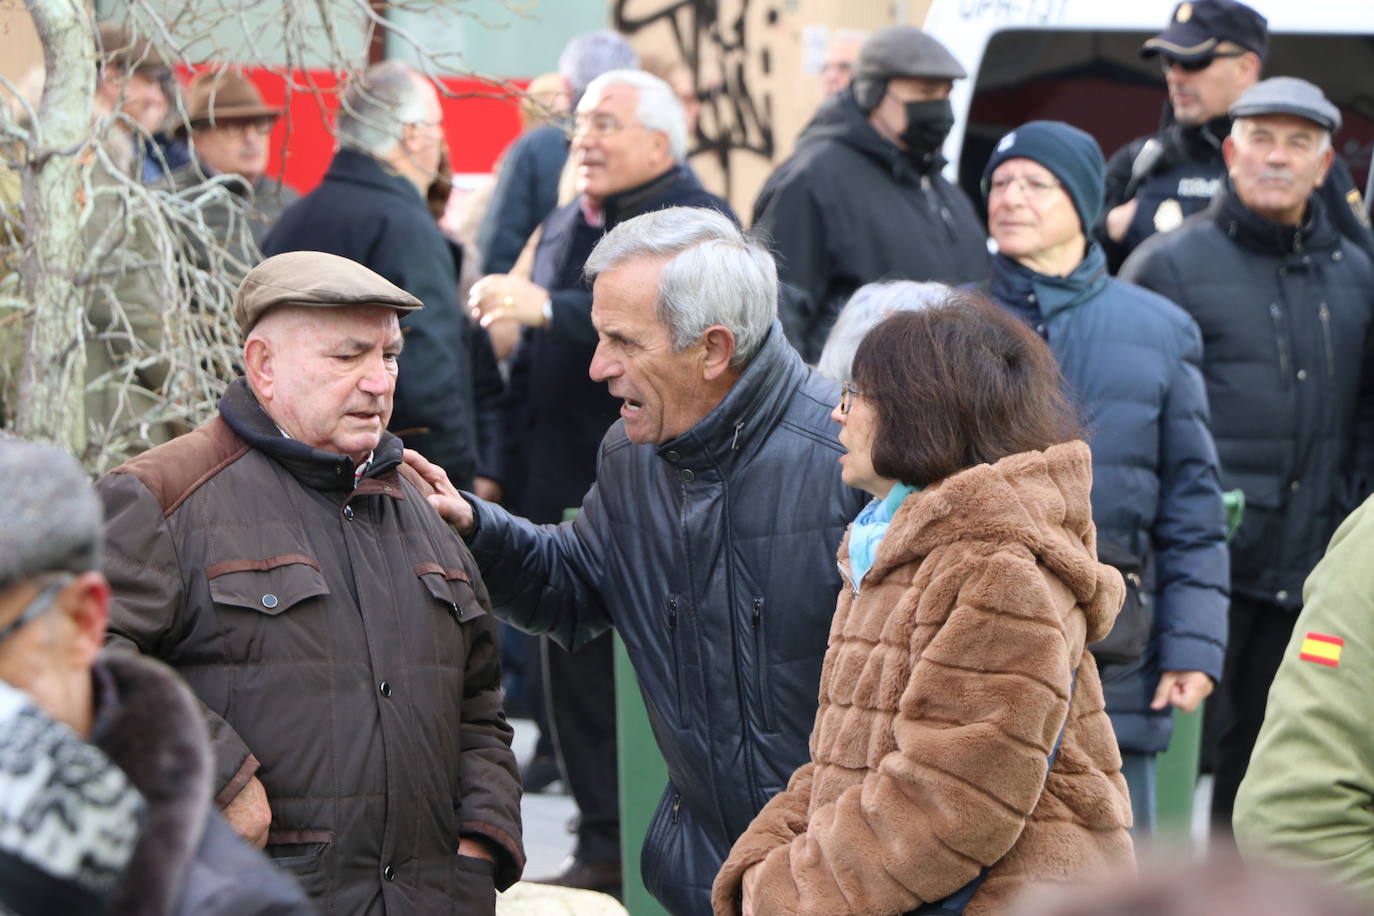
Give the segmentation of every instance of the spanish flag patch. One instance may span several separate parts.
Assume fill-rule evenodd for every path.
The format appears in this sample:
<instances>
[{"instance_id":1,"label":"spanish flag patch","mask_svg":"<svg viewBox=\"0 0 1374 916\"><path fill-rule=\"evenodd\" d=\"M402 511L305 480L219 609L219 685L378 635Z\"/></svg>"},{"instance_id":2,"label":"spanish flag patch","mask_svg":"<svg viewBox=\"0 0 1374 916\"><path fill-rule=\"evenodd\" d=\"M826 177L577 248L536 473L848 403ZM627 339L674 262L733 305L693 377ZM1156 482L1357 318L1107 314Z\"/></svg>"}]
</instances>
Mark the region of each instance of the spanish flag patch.
<instances>
[{"instance_id":1,"label":"spanish flag patch","mask_svg":"<svg viewBox=\"0 0 1374 916\"><path fill-rule=\"evenodd\" d=\"M1338 667L1343 645L1343 639L1328 635L1309 631L1301 644L1300 659L1332 667Z\"/></svg>"}]
</instances>

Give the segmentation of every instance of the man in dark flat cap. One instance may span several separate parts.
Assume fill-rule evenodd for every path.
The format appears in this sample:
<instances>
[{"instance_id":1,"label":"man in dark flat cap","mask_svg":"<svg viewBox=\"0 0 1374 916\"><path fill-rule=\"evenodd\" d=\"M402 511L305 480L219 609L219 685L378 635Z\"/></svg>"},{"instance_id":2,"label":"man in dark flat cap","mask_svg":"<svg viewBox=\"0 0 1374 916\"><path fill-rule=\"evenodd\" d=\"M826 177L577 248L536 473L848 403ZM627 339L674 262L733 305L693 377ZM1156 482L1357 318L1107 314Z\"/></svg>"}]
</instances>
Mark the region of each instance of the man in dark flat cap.
<instances>
[{"instance_id":1,"label":"man in dark flat cap","mask_svg":"<svg viewBox=\"0 0 1374 916\"><path fill-rule=\"evenodd\" d=\"M1214 437L1221 462L1223 489L1244 491L1244 518L1230 545L1231 598L1226 656L1218 694L1231 715L1218 745L1212 813L1216 828L1229 830L1233 803L1263 720L1266 696L1302 605L1302 587L1341 520L1371 492L1370 444L1374 442L1374 396L1369 332L1374 318L1374 260L1336 229L1324 197L1316 191L1332 164L1331 134L1340 127L1340 114L1313 83L1279 76L1251 86L1232 106L1233 128L1221 147L1229 174L1208 209L1173 232L1150 237L1123 265L1121 278L1161 293L1191 314L1202 330L1204 371Z\"/></svg>"},{"instance_id":2,"label":"man in dark flat cap","mask_svg":"<svg viewBox=\"0 0 1374 916\"><path fill-rule=\"evenodd\" d=\"M1165 30L1142 45L1140 55L1159 60L1168 88L1169 122L1155 135L1138 138L1116 152L1108 162L1104 211L1094 231L1108 256L1108 266L1114 273L1134 249L1152 234L1175 230L1186 218L1205 209L1226 173L1221 146L1231 129L1230 109L1240 95L1259 80L1269 45L1267 19L1255 10L1235 0L1188 0L1177 5ZM1337 158L1321 189L1328 213L1339 231L1374 255L1374 234L1370 234L1368 213L1346 165Z\"/></svg>"},{"instance_id":3,"label":"man in dark flat cap","mask_svg":"<svg viewBox=\"0 0 1374 916\"><path fill-rule=\"evenodd\" d=\"M754 206L754 227L771 243L784 289L778 313L788 338L808 362L815 362L841 307L860 285L880 279L932 280L955 284L983 281L989 275L984 226L966 195L939 174L945 162L940 150L955 118L948 98L954 82L967 74L941 42L912 26L893 26L877 31L862 45L850 86L827 99L799 138L795 152L769 177Z\"/></svg>"},{"instance_id":4,"label":"man in dark flat cap","mask_svg":"<svg viewBox=\"0 0 1374 916\"><path fill-rule=\"evenodd\" d=\"M517 771L501 701L495 619L471 553L426 500L428 486L402 465L402 442L388 432L402 341L398 316L422 307L420 301L356 262L320 252L293 252L269 258L250 272L238 289L233 312L244 335L244 376L230 384L212 421L113 470L96 484L106 510L107 573L114 591L109 641L164 659L182 674L207 709L216 757L212 791L232 824L293 874L324 910L353 914L415 914L494 911L494 888L512 884L522 869Z\"/></svg>"}]
</instances>

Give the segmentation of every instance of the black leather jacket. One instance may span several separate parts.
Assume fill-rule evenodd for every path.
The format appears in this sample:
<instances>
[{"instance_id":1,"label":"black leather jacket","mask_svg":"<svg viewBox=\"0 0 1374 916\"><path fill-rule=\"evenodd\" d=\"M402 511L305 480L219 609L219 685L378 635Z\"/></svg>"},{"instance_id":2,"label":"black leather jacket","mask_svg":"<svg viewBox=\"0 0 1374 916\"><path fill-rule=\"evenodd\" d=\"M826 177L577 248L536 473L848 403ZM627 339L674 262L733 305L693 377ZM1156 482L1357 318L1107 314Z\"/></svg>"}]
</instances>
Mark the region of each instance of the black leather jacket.
<instances>
[{"instance_id":1,"label":"black leather jacket","mask_svg":"<svg viewBox=\"0 0 1374 916\"><path fill-rule=\"evenodd\" d=\"M820 669L840 582L835 553L845 528L867 499L841 482L837 460L842 451L828 415L839 394L835 386L803 365L776 322L763 346L723 401L693 429L659 446L631 444L618 420L601 443L597 479L574 522L539 527L475 499L479 526L470 541L498 615L529 631L546 632L571 649L615 625L633 661L670 780L649 828L642 856L645 887L673 914L710 913L710 887L734 840L809 755L807 742L816 712Z\"/></svg>"}]
</instances>

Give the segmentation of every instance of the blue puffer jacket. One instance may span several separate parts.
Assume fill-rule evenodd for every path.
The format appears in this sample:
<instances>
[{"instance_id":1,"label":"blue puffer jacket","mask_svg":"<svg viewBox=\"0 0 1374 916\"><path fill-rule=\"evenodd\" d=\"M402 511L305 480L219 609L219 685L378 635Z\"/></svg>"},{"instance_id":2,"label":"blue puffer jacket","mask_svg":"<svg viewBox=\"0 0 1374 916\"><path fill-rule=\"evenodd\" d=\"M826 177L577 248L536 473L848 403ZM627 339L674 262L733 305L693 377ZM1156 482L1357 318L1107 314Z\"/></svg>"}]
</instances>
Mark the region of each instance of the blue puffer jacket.
<instances>
[{"instance_id":1,"label":"blue puffer jacket","mask_svg":"<svg viewBox=\"0 0 1374 916\"><path fill-rule=\"evenodd\" d=\"M659 446L631 444L618 420L601 443L596 480L574 522L539 527L474 498L479 527L469 541L498 615L527 630L548 633L570 650L615 625L636 668L657 744L665 757L670 781L649 827L642 854L642 876L648 890L673 914L710 913L710 887L733 842L809 755L808 740L817 709L820 668L841 582L834 555L845 528L867 498L842 483L837 460L842 451L828 416L839 390L801 362L776 321L764 344L723 401L693 429Z\"/></svg>"},{"instance_id":2,"label":"blue puffer jacket","mask_svg":"<svg viewBox=\"0 0 1374 916\"><path fill-rule=\"evenodd\" d=\"M1161 670L1198 670L1220 680L1226 638L1229 572L1217 453L1210 431L1207 401L1200 366L1202 349L1199 328L1182 310L1163 297L1107 276L1103 251L1093 242L1084 261L1067 277L1045 277L999 254L993 260L992 297L1026 321L1048 341L1082 413L1093 456L1092 506L1100 546L1112 540L1143 561L1143 593L1154 611L1152 635L1141 660L1131 664L1101 666L1107 708L1123 751L1154 754L1167 748L1172 722L1169 710L1154 712L1149 707Z\"/></svg>"}]
</instances>

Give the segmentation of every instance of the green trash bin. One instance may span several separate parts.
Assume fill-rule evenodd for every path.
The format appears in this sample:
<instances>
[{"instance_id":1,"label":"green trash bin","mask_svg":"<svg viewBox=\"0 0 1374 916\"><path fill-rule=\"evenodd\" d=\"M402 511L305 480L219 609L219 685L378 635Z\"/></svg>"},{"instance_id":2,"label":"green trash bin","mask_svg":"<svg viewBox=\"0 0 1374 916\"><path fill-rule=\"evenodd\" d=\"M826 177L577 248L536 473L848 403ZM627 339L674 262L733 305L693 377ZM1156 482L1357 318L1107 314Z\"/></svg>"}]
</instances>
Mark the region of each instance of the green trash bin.
<instances>
[{"instance_id":1,"label":"green trash bin","mask_svg":"<svg viewBox=\"0 0 1374 916\"><path fill-rule=\"evenodd\" d=\"M667 916L666 911L647 893L640 875L640 851L651 819L667 783L667 770L651 731L637 678L618 633L614 641L622 863L623 869L623 903L631 916Z\"/></svg>"}]
</instances>

